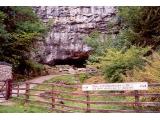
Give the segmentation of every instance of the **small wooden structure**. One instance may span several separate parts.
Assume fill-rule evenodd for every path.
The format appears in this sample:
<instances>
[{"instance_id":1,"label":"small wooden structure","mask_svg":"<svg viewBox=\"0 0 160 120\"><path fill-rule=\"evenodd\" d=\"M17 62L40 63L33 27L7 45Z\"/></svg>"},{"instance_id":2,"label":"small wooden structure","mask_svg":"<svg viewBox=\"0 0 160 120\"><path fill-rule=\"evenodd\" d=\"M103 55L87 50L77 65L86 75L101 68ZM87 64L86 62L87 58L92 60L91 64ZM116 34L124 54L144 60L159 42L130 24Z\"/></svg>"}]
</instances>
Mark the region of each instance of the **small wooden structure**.
<instances>
[{"instance_id":1,"label":"small wooden structure","mask_svg":"<svg viewBox=\"0 0 160 120\"><path fill-rule=\"evenodd\" d=\"M12 86L11 81L12 83L12 66L9 64L5 62L0 62L0 98L5 98L6 100L9 99L10 95L11 97Z\"/></svg>"}]
</instances>

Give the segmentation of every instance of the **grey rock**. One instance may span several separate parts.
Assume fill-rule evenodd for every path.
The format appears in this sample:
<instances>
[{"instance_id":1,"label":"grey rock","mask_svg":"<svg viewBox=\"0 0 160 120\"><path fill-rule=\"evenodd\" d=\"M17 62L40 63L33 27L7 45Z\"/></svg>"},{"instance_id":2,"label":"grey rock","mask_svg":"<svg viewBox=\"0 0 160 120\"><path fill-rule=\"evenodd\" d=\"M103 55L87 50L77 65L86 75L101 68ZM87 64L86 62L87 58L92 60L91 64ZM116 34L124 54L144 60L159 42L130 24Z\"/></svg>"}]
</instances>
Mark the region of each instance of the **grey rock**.
<instances>
[{"instance_id":1,"label":"grey rock","mask_svg":"<svg viewBox=\"0 0 160 120\"><path fill-rule=\"evenodd\" d=\"M39 58L36 60L42 61L45 63L54 63L54 61L59 59L61 60L70 59L74 58L74 53L78 53L76 52L82 53L88 55L91 48L85 44L84 44L83 40L86 37L92 32L96 30L100 31L104 37L106 34L110 34L110 31L108 31L107 23L111 21L115 21L116 19L116 11L117 11L115 7L111 7L91 6L74 6L70 7L60 6L43 6L37 7L33 7L33 8L39 17L43 22L47 24L50 20L53 20L54 22L53 26L52 26L50 31L47 36L43 42L38 42L36 47L38 48L38 52L36 53L32 53L33 58ZM76 59L81 59L81 55L80 57ZM115 30L118 31L117 27ZM88 59L86 58L88 57L84 58L82 59Z\"/></svg>"},{"instance_id":2,"label":"grey rock","mask_svg":"<svg viewBox=\"0 0 160 120\"><path fill-rule=\"evenodd\" d=\"M12 79L12 66L7 64L0 64L0 74L1 78L0 76L0 81L4 81L7 80Z\"/></svg>"}]
</instances>

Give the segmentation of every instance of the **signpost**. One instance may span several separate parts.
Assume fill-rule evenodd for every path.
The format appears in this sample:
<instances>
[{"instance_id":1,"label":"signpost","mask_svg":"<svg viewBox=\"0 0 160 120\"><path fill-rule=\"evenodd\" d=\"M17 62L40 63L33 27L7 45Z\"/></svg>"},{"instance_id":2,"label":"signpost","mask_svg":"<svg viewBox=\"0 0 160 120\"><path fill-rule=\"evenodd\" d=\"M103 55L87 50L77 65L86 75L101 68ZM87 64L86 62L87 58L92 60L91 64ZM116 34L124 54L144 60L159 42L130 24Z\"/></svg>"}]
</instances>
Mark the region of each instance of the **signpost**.
<instances>
[{"instance_id":1,"label":"signpost","mask_svg":"<svg viewBox=\"0 0 160 120\"><path fill-rule=\"evenodd\" d=\"M82 90L85 91L93 91L104 90L113 91L117 91L132 90L148 90L148 83L146 82L134 82L130 83L115 83L101 84L91 84L89 85L85 84L87 85L82 85Z\"/></svg>"}]
</instances>

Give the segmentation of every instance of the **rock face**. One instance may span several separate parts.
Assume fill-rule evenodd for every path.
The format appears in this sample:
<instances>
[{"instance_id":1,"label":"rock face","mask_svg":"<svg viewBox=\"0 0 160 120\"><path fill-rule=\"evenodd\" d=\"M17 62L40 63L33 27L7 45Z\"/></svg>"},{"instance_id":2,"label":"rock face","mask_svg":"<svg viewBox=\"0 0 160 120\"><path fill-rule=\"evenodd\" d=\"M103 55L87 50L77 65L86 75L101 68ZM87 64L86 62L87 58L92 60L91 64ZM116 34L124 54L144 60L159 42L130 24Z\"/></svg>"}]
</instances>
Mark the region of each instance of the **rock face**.
<instances>
[{"instance_id":1,"label":"rock face","mask_svg":"<svg viewBox=\"0 0 160 120\"><path fill-rule=\"evenodd\" d=\"M70 62L74 64L74 62L76 63L84 61L88 58L91 48L85 44L84 44L83 40L89 34L94 31L98 31L102 33L101 37L105 40L106 34L110 34L111 30L110 32L108 29L107 23L111 22L116 21L116 8L114 7L103 7L97 6L99 7L93 6L69 7L60 6L56 7L51 7L49 6L45 7L41 6L39 7L35 7L33 8L43 22L47 24L53 22L53 25L51 25L50 31L43 42L38 42L35 46L39 49L37 53L33 53L33 57L34 56L44 63L52 64L56 63L61 64L61 62ZM112 28L115 30L111 31L116 33L119 30Z\"/></svg>"}]
</instances>

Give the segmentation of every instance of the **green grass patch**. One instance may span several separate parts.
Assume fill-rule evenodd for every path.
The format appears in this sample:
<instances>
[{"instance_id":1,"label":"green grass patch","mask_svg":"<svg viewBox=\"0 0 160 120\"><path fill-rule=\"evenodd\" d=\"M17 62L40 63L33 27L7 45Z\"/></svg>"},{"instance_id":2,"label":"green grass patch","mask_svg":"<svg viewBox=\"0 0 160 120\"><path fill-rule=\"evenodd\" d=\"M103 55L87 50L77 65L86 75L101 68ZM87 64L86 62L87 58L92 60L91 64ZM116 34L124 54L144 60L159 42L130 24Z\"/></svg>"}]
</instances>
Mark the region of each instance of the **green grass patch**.
<instances>
[{"instance_id":1,"label":"green grass patch","mask_svg":"<svg viewBox=\"0 0 160 120\"><path fill-rule=\"evenodd\" d=\"M52 83L50 82L54 83L58 83L71 84L76 84L76 76L74 75L61 75L63 76L58 76L51 79L47 81L44 82L47 83Z\"/></svg>"},{"instance_id":2,"label":"green grass patch","mask_svg":"<svg viewBox=\"0 0 160 120\"><path fill-rule=\"evenodd\" d=\"M34 105L29 104L29 105L22 104L18 102L14 103L16 104L10 105L0 105L0 113L45 113L50 112L48 110L40 106L39 107Z\"/></svg>"}]
</instances>

